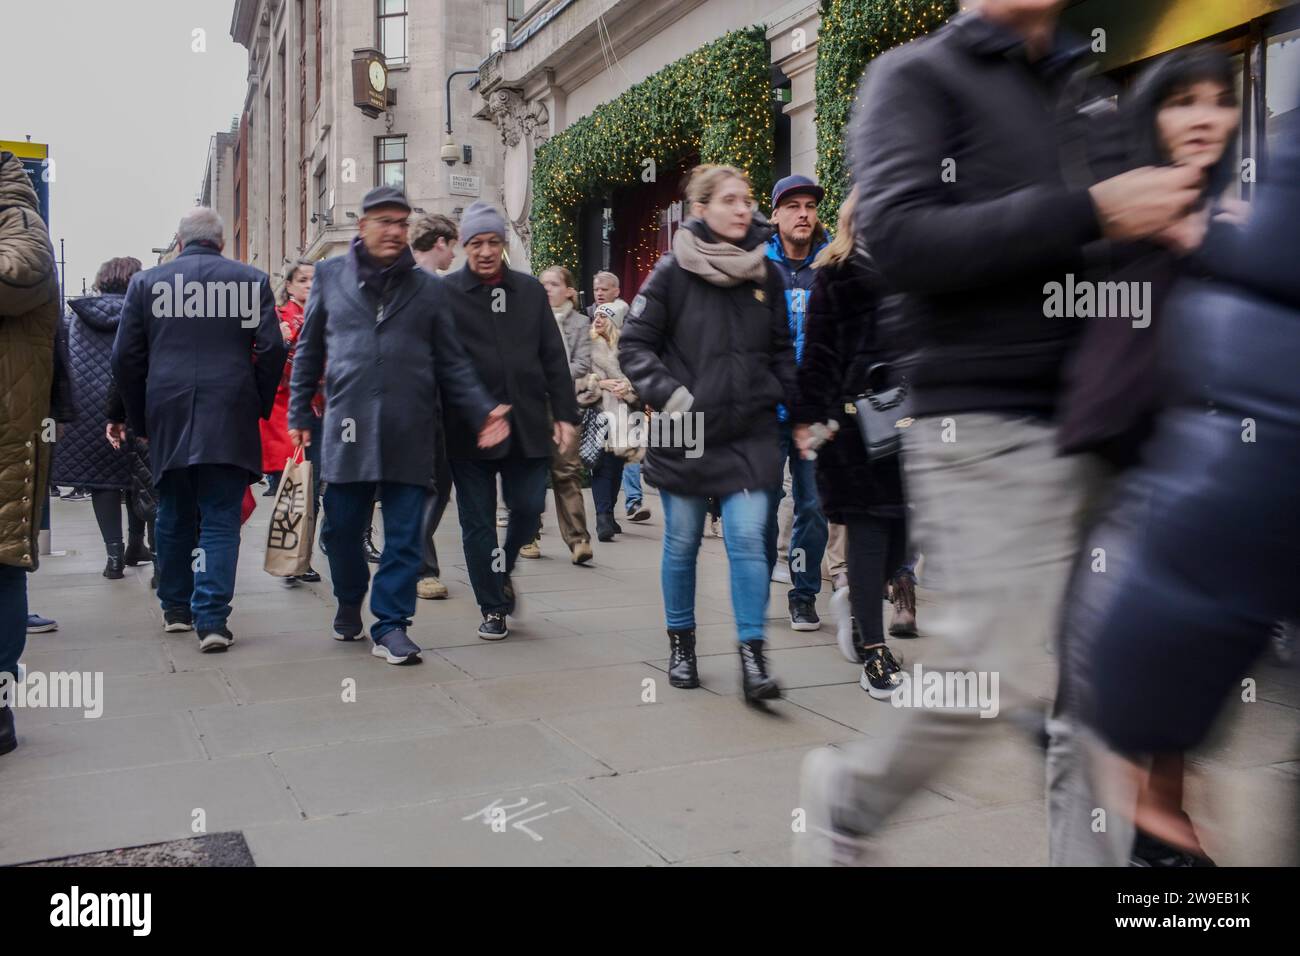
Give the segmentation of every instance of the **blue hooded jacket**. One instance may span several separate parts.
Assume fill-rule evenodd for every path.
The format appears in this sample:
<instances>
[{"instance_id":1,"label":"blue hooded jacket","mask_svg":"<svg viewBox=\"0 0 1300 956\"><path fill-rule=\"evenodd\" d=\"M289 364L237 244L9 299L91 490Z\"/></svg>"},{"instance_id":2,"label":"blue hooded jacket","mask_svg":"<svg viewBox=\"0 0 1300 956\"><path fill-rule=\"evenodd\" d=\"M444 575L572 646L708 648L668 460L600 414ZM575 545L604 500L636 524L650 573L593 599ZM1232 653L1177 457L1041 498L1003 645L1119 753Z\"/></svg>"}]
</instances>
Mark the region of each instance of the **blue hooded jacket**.
<instances>
[{"instance_id":1,"label":"blue hooded jacket","mask_svg":"<svg viewBox=\"0 0 1300 956\"><path fill-rule=\"evenodd\" d=\"M830 243L830 237L823 227L821 240L814 243L808 256L804 260L796 261L788 259L778 232L773 232L767 243L766 257L774 262L783 280L786 300L788 328L795 352L796 364L801 364L805 337L805 322L808 309L808 301L816 274L812 266L816 256ZM789 418L785 406L780 406L778 412L779 420L783 422Z\"/></svg>"}]
</instances>

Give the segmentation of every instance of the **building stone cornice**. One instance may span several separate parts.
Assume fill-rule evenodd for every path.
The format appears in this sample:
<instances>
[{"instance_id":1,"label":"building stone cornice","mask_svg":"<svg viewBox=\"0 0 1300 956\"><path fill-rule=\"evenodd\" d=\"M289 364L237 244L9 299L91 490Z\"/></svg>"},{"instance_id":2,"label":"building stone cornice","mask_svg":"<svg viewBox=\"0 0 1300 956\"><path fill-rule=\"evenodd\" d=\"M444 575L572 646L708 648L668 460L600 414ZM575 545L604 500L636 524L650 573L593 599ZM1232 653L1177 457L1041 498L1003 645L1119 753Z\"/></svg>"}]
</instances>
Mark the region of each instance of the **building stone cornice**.
<instances>
[{"instance_id":1,"label":"building stone cornice","mask_svg":"<svg viewBox=\"0 0 1300 956\"><path fill-rule=\"evenodd\" d=\"M550 113L545 103L539 100L526 102L520 90L509 88L497 88L488 95L487 108L491 118L497 125L503 144L509 148L517 147L524 137L529 137L535 147L549 137Z\"/></svg>"}]
</instances>

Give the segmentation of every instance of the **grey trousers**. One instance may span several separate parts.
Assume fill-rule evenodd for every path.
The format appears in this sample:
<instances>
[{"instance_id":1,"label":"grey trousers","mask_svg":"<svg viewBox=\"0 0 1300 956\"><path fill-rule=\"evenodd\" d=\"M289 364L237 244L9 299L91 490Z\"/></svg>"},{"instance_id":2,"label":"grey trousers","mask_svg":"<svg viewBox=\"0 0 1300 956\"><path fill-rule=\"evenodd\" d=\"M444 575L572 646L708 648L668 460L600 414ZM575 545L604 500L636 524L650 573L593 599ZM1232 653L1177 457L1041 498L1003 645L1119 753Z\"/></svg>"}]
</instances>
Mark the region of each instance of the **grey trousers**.
<instances>
[{"instance_id":1,"label":"grey trousers","mask_svg":"<svg viewBox=\"0 0 1300 956\"><path fill-rule=\"evenodd\" d=\"M1116 596L1135 571L1130 557L1148 499L1130 480L1126 494L1116 494L1115 482L1108 475L1096 483L1090 506L1089 530L1071 579L1058 646L1059 677L1057 695L1047 727L1050 739L1047 757L1047 773L1050 865L1058 866L1126 866L1131 854L1135 830L1131 816L1135 794L1115 790L1129 784L1106 772L1106 763L1117 758L1079 716L1087 711L1092 674L1104 675L1107 666L1122 666L1121 662L1100 662L1093 659L1096 629Z\"/></svg>"},{"instance_id":2,"label":"grey trousers","mask_svg":"<svg viewBox=\"0 0 1300 956\"><path fill-rule=\"evenodd\" d=\"M897 808L975 740L1028 710L1041 712L1043 705L1033 692L1032 666L1057 635L1062 602L1079 546L1092 463L1082 458L1057 456L1052 425L1036 418L982 412L919 418L905 434L903 456L906 495L912 507L912 549L926 554L926 578L931 600L926 607L926 635L913 653L926 671L986 674L997 679L997 717L987 718L976 707L890 707L887 718L892 725L875 738L857 741L844 748L846 773L835 801L843 824L865 835L875 832Z\"/></svg>"}]
</instances>

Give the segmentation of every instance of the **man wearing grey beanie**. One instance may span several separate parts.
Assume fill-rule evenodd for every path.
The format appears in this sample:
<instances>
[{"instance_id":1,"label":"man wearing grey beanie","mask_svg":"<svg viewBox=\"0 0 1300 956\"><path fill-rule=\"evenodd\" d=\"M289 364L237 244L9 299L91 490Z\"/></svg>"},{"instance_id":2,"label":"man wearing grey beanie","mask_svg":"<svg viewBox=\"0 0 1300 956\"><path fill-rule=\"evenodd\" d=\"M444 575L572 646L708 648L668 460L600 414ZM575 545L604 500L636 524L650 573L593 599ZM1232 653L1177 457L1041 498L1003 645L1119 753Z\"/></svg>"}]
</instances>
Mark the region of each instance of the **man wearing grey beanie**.
<instances>
[{"instance_id":1,"label":"man wearing grey beanie","mask_svg":"<svg viewBox=\"0 0 1300 956\"><path fill-rule=\"evenodd\" d=\"M505 617L518 615L511 575L521 547L533 540L543 511L553 449L574 446L580 417L564 343L542 284L533 276L507 268L502 261L507 238L505 219L489 202L471 203L462 216L460 238L466 254L465 265L442 280L456 332L479 377L496 403L509 406L510 439L496 448L478 447L474 423L455 414L448 415L446 442L453 477L467 569L484 620L477 633L484 640L500 640L509 634ZM496 482L499 475L509 515L504 546L500 548L496 529Z\"/></svg>"}]
</instances>

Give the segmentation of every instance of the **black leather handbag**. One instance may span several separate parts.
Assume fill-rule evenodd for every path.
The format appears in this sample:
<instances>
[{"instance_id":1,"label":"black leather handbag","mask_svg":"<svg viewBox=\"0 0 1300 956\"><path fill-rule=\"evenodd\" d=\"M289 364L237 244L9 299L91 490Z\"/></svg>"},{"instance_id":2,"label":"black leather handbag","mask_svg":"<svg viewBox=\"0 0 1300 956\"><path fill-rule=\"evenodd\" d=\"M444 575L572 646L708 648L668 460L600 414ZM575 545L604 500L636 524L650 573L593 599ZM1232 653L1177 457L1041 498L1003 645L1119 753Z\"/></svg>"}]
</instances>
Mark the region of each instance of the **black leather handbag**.
<instances>
[{"instance_id":1,"label":"black leather handbag","mask_svg":"<svg viewBox=\"0 0 1300 956\"><path fill-rule=\"evenodd\" d=\"M866 376L867 390L853 401L857 424L865 445L869 460L874 463L896 456L901 449L903 431L913 423L913 419L906 414L905 403L909 391L906 379L891 387L884 387L890 368L889 364L881 362L869 366Z\"/></svg>"}]
</instances>

